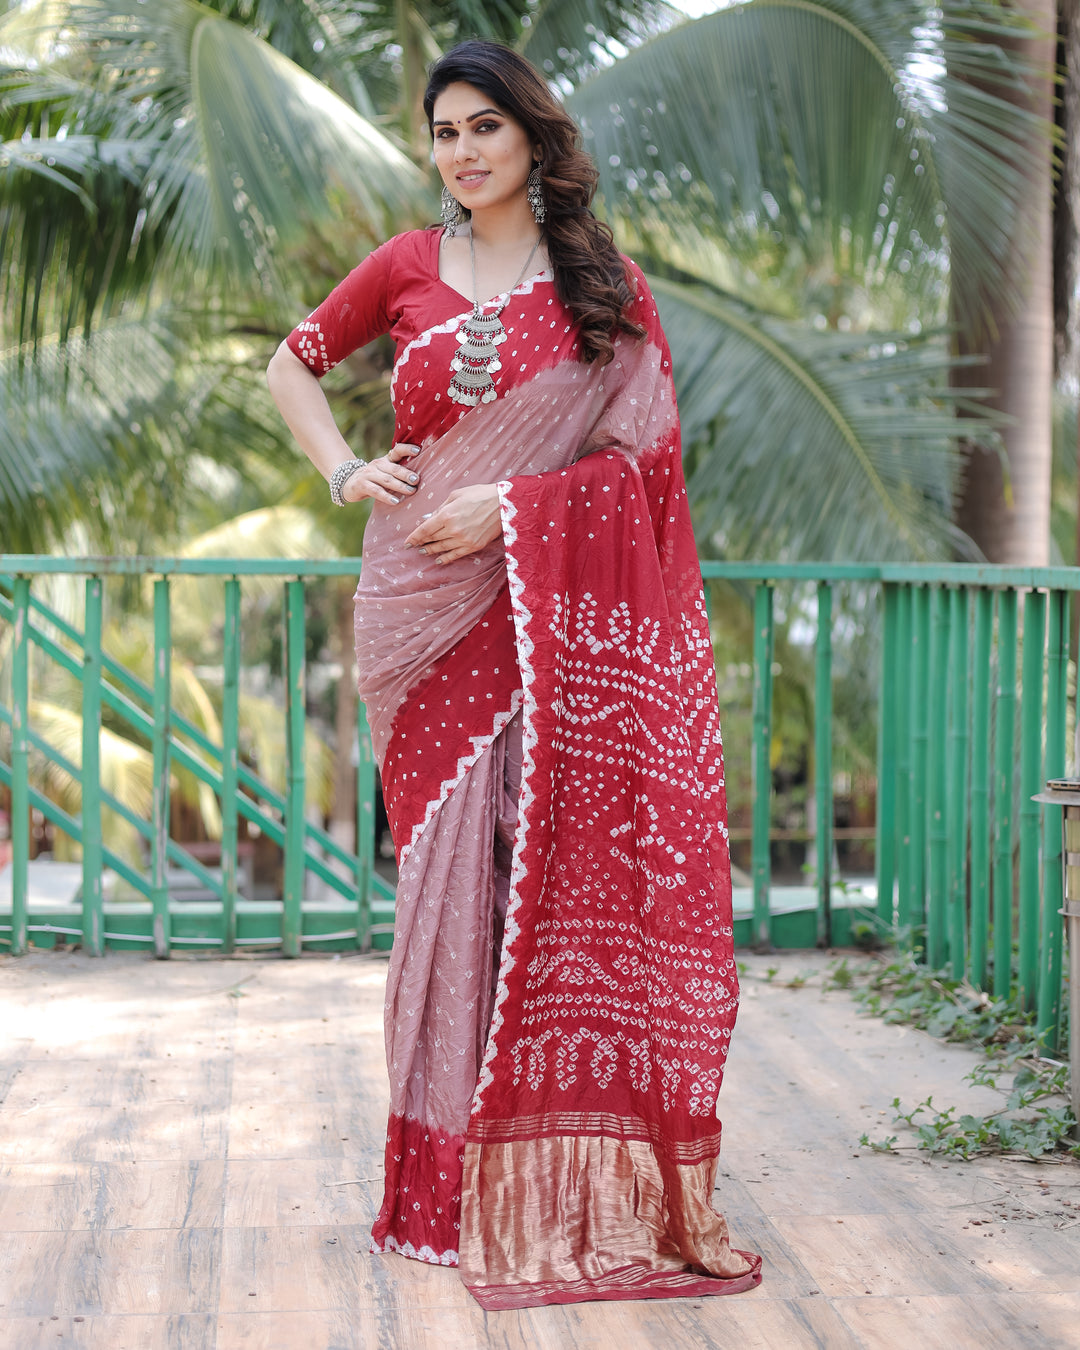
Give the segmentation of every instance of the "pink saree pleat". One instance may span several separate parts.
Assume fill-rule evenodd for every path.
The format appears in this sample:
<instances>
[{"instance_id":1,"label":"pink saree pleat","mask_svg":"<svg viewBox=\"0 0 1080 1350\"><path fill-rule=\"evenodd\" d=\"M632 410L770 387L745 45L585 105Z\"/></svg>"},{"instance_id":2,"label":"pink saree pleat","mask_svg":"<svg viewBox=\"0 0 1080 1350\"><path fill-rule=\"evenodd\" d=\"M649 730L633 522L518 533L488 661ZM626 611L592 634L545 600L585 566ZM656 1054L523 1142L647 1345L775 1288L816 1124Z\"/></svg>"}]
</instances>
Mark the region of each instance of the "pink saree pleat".
<instances>
[{"instance_id":1,"label":"pink saree pleat","mask_svg":"<svg viewBox=\"0 0 1080 1350\"><path fill-rule=\"evenodd\" d=\"M516 812L507 808L506 777L515 783L516 742L520 742L520 722L512 722L487 748L411 850L399 876L385 1018L387 1058L391 1071L391 1113L387 1144L387 1202L373 1229L373 1246L444 1264L457 1263L462 1148L493 1003L493 938L498 910L504 914L510 874L506 861L498 866Z\"/></svg>"}]
</instances>

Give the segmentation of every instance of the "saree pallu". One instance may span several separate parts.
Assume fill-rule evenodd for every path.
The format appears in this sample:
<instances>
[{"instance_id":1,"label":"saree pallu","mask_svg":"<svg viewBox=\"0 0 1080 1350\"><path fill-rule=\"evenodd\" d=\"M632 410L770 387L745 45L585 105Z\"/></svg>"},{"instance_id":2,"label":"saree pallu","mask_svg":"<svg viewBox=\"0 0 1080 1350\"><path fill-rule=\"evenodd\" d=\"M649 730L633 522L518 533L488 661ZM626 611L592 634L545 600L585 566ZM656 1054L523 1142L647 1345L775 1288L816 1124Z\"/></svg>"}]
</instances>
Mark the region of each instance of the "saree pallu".
<instances>
[{"instance_id":1,"label":"saree pallu","mask_svg":"<svg viewBox=\"0 0 1080 1350\"><path fill-rule=\"evenodd\" d=\"M611 364L599 369L565 361L471 412L417 457L422 489L397 507L372 509L357 600L357 658L400 867L385 1018L391 1096L384 1198L371 1246L461 1268L465 1284L484 1307L737 1292L760 1282L760 1257L731 1248L724 1219L710 1205L721 1135L715 1108L737 1005L722 754L712 651L680 462L677 418L666 349L657 326L642 344L620 338ZM504 538L481 552L443 567L402 546L404 538L455 486L498 481Z\"/></svg>"}]
</instances>

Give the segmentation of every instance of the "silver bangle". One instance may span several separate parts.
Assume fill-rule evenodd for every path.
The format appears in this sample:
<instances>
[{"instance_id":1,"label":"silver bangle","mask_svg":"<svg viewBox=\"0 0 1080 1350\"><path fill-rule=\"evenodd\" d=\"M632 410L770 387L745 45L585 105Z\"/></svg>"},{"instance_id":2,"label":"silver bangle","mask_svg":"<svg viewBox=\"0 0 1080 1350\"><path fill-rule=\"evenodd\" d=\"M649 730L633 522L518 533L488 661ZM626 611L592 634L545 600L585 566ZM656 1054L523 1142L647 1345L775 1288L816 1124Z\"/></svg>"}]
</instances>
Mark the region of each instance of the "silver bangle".
<instances>
[{"instance_id":1,"label":"silver bangle","mask_svg":"<svg viewBox=\"0 0 1080 1350\"><path fill-rule=\"evenodd\" d=\"M347 504L342 494L342 489L349 478L356 472L364 466L364 461L354 458L343 462L334 470L329 480L330 495L333 503L340 507Z\"/></svg>"}]
</instances>

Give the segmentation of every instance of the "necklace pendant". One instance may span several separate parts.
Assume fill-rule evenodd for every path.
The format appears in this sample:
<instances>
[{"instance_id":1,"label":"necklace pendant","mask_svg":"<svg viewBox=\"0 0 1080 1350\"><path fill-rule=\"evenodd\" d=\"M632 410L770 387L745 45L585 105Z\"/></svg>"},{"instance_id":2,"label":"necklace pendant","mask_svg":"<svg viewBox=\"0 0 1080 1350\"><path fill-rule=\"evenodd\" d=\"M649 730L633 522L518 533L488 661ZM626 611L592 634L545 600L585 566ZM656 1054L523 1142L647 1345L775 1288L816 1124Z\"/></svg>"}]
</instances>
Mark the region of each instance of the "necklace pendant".
<instances>
[{"instance_id":1,"label":"necklace pendant","mask_svg":"<svg viewBox=\"0 0 1080 1350\"><path fill-rule=\"evenodd\" d=\"M476 278L475 240L470 228L469 243L474 300L471 313L463 318L456 333L459 349L451 361L452 376L449 388L451 401L470 406L494 401L499 395L491 376L502 368L498 356L498 347L507 340L508 335L501 321L501 314L515 290L525 276L542 240L542 234L538 235L517 279L500 306L490 314L485 314L479 301Z\"/></svg>"},{"instance_id":2,"label":"necklace pendant","mask_svg":"<svg viewBox=\"0 0 1080 1350\"><path fill-rule=\"evenodd\" d=\"M491 376L502 368L498 355L498 346L505 342L508 335L502 324L499 311L484 315L478 304L474 304L473 312L463 319L457 331L459 350L450 363L453 374L449 388L449 395L453 401L470 406L493 401L497 398L497 390Z\"/></svg>"}]
</instances>

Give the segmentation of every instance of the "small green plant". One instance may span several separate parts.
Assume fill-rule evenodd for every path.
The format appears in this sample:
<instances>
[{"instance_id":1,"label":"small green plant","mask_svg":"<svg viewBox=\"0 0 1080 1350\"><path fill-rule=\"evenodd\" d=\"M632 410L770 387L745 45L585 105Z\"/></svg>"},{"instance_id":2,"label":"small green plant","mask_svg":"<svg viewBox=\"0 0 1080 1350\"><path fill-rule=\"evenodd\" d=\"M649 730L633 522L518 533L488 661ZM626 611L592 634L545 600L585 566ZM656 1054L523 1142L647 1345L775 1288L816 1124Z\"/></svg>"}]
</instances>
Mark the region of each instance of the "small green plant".
<instances>
[{"instance_id":1,"label":"small green plant","mask_svg":"<svg viewBox=\"0 0 1080 1350\"><path fill-rule=\"evenodd\" d=\"M1015 1000L997 999L962 980L954 980L948 971L930 969L918 964L908 955L880 967L854 996L872 1013L889 1022L913 1025L942 1039L976 1043L986 1046L1019 1043L1035 1047L1034 1019L1032 1014L1023 1012Z\"/></svg>"},{"instance_id":2,"label":"small green plant","mask_svg":"<svg viewBox=\"0 0 1080 1350\"><path fill-rule=\"evenodd\" d=\"M824 988L851 989L855 981L855 972L849 965L846 958L832 964L828 969L824 983Z\"/></svg>"},{"instance_id":3,"label":"small green plant","mask_svg":"<svg viewBox=\"0 0 1080 1350\"><path fill-rule=\"evenodd\" d=\"M897 1135L891 1135L883 1140L877 1141L872 1141L866 1133L860 1136L859 1143L861 1147L867 1147L876 1152L891 1153L895 1151L894 1147L898 1141Z\"/></svg>"},{"instance_id":4,"label":"small green plant","mask_svg":"<svg viewBox=\"0 0 1080 1350\"><path fill-rule=\"evenodd\" d=\"M942 1039L981 1045L990 1057L976 1065L966 1079L977 1086L991 1088L1004 1096L1002 1107L986 1115L960 1114L955 1106L939 1109L930 1096L907 1110L898 1098L893 1100L894 1123L907 1125L916 1135L916 1148L962 1161L986 1153L1020 1153L1037 1158L1056 1151L1080 1158L1080 1146L1070 1136L1077 1123L1068 1104L1068 1066L1040 1056L1033 1016L1023 1011L1015 1000L996 998L945 972L920 967L909 953L879 968L854 995L872 1013L889 1022L914 1025ZM895 1152L896 1136L876 1142L863 1135L859 1144L881 1152Z\"/></svg>"},{"instance_id":5,"label":"small green plant","mask_svg":"<svg viewBox=\"0 0 1080 1350\"><path fill-rule=\"evenodd\" d=\"M770 966L766 968L765 977L765 981L770 984L779 972L779 966Z\"/></svg>"},{"instance_id":6,"label":"small green plant","mask_svg":"<svg viewBox=\"0 0 1080 1350\"><path fill-rule=\"evenodd\" d=\"M1028 1061L1017 1070L1010 1089L998 1089L1008 1095L1001 1109L981 1117L967 1113L957 1116L957 1108L935 1109L931 1096L906 1111L897 1097L893 1102L895 1123L903 1123L916 1132L919 1149L964 1160L987 1153L1023 1153L1034 1159L1059 1150L1080 1158L1080 1145L1069 1137L1076 1122L1068 1105L1038 1108L1033 1115L1015 1115L1059 1093L1058 1066L1044 1067L1040 1061ZM981 1064L968 1076L968 1080L996 1087L1001 1066ZM859 1142L878 1151L892 1151L897 1138L879 1145L863 1135Z\"/></svg>"},{"instance_id":7,"label":"small green plant","mask_svg":"<svg viewBox=\"0 0 1080 1350\"><path fill-rule=\"evenodd\" d=\"M869 952L881 950L886 940L880 922L869 919L857 919L852 921L850 928L851 944L860 950Z\"/></svg>"},{"instance_id":8,"label":"small green plant","mask_svg":"<svg viewBox=\"0 0 1080 1350\"><path fill-rule=\"evenodd\" d=\"M809 978L809 974L803 973L793 976L785 982L785 987L789 989L799 989L805 986Z\"/></svg>"}]
</instances>

